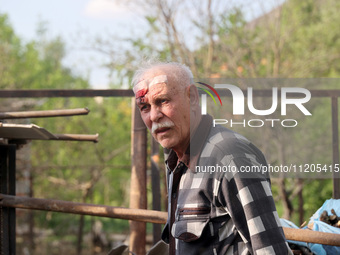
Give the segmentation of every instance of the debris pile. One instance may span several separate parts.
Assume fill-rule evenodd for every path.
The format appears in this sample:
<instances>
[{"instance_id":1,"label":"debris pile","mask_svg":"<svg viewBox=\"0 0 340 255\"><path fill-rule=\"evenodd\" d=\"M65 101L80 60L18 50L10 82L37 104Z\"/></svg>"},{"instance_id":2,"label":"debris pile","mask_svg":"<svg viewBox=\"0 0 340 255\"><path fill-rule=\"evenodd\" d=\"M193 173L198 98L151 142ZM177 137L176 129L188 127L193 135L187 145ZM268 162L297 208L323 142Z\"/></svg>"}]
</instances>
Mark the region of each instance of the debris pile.
<instances>
[{"instance_id":1,"label":"debris pile","mask_svg":"<svg viewBox=\"0 0 340 255\"><path fill-rule=\"evenodd\" d=\"M338 217L334 209L331 209L331 215L328 215L328 213L325 209L320 216L319 220L328 224L334 227L340 228L340 217Z\"/></svg>"}]
</instances>

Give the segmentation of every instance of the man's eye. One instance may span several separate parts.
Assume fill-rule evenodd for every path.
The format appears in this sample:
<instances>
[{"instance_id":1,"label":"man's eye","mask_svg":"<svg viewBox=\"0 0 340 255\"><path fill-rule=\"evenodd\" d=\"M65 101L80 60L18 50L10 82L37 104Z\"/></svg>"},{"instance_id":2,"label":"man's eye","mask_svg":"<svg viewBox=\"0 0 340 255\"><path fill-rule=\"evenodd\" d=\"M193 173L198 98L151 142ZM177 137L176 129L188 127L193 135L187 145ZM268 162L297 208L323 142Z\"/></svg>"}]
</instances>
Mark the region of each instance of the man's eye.
<instances>
[{"instance_id":1,"label":"man's eye","mask_svg":"<svg viewBox=\"0 0 340 255\"><path fill-rule=\"evenodd\" d=\"M141 111L145 111L148 110L149 106L147 105L143 105L140 109Z\"/></svg>"}]
</instances>

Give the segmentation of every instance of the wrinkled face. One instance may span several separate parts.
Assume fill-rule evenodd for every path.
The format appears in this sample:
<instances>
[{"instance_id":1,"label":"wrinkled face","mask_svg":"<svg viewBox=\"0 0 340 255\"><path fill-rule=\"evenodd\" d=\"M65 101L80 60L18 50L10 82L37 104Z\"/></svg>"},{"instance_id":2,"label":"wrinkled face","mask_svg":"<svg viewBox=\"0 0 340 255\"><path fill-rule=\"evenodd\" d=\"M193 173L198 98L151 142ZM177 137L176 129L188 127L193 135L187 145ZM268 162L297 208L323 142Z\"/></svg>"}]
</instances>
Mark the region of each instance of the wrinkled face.
<instances>
[{"instance_id":1,"label":"wrinkled face","mask_svg":"<svg viewBox=\"0 0 340 255\"><path fill-rule=\"evenodd\" d=\"M184 152L189 144L190 138L190 100L189 87L185 88L175 83L171 77L167 76L164 72L156 74L154 73L146 73L143 77L144 84L140 83L135 86L139 86L136 95L136 101L137 105L140 110L143 121L151 132L154 138L164 147Z\"/></svg>"}]
</instances>

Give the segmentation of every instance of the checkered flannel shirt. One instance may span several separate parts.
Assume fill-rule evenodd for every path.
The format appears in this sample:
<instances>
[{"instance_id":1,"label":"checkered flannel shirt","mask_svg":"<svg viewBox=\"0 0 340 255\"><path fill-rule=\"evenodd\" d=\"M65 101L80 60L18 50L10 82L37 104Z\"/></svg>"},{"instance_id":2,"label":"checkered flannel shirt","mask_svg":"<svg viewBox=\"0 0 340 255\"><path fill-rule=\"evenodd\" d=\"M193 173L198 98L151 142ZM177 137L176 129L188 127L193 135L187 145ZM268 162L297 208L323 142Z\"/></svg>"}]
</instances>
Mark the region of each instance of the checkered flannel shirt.
<instances>
[{"instance_id":1,"label":"checkered flannel shirt","mask_svg":"<svg viewBox=\"0 0 340 255\"><path fill-rule=\"evenodd\" d=\"M171 150L166 162L167 166L168 198L169 202L168 213L168 221L162 233L162 239L169 244L169 254L189 255L256 254L260 255L265 254L292 254L287 244L279 219L272 196L269 177L259 173L243 174L239 171L233 172L208 172L204 170L204 166L228 166L239 169L243 166L266 165L266 161L262 153L244 137L228 129L218 126L212 127L212 117L206 114L203 118L191 141L190 161L177 163L177 155Z\"/></svg>"}]
</instances>

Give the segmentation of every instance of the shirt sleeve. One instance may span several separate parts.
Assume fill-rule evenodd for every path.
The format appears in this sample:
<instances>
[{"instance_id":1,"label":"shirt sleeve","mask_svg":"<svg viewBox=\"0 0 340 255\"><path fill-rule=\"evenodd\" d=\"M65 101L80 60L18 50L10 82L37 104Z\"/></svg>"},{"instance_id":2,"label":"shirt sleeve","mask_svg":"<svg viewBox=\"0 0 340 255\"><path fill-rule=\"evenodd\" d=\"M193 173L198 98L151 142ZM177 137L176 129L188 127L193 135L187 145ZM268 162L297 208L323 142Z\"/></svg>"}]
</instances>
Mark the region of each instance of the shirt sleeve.
<instances>
[{"instance_id":1,"label":"shirt sleeve","mask_svg":"<svg viewBox=\"0 0 340 255\"><path fill-rule=\"evenodd\" d=\"M292 254L286 241L272 195L269 179L260 172L256 172L256 167L250 170L254 164L248 157L237 157L230 160L229 169L222 177L219 188L218 199L227 212L228 211L233 222L238 232L249 250L253 254Z\"/></svg>"}]
</instances>

